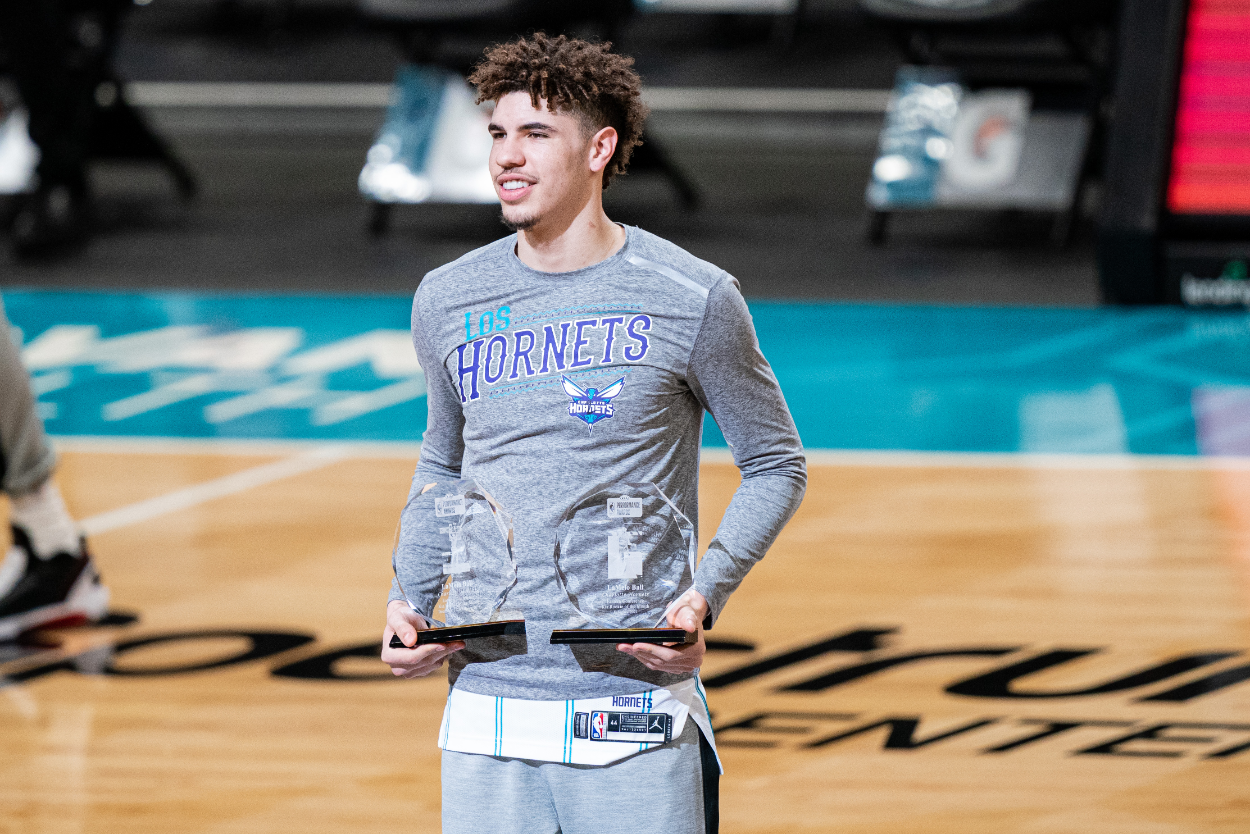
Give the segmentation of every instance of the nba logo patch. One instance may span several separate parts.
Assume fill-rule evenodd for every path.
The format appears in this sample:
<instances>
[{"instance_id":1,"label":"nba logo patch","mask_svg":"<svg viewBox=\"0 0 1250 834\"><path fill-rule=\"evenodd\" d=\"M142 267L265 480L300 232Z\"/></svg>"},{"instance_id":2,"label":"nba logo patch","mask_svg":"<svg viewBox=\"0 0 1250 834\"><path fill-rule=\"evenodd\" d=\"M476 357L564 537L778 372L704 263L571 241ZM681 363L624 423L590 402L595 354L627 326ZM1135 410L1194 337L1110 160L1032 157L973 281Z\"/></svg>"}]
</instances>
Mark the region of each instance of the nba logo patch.
<instances>
[{"instance_id":1,"label":"nba logo patch","mask_svg":"<svg viewBox=\"0 0 1250 834\"><path fill-rule=\"evenodd\" d=\"M588 713L574 713L574 738L588 739L592 741L652 744L663 744L672 741L673 717L666 713L621 712L592 712Z\"/></svg>"}]
</instances>

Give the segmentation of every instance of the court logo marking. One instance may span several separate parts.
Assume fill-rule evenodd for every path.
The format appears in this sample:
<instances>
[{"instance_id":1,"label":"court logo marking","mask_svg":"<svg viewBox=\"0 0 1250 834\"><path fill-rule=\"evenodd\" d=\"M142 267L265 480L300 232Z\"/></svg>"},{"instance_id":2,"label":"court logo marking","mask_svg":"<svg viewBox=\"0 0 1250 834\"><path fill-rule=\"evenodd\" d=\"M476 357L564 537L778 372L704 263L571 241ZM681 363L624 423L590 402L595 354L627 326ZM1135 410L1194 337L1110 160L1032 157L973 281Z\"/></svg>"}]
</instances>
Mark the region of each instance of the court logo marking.
<instances>
[{"instance_id":1,"label":"court logo marking","mask_svg":"<svg viewBox=\"0 0 1250 834\"><path fill-rule=\"evenodd\" d=\"M1241 651L1202 651L1153 662L1148 668L1111 673L1113 680L1074 689L1015 689L1015 680L1096 654L1097 649L1052 650L1036 655L1025 646L892 651L882 639L899 628L854 629L782 653L757 658L709 677L703 683L723 701L712 710L718 747L786 751L796 754L869 746L893 754L940 750L999 755L1045 747L1065 756L1117 758L1136 762L1184 759L1218 762L1250 755L1250 724L1204 712L1196 722L1180 716L958 714L945 709L941 715L891 711L887 703L877 711L831 712L818 701L796 711L797 703L774 703L770 691L721 692L835 652L858 655L835 681L824 675L817 686L783 686L781 691L819 698L822 691L918 662L1004 656L1008 664L942 687L946 694L1019 703L1021 699L1051 698L1065 700L1130 694L1134 702L1184 704L1250 681L1250 665L1238 662ZM348 658L379 658L380 648L376 640L335 647L315 647L316 635L300 632L221 628L149 634L128 639L106 639L72 655L53 647L0 643L0 689L31 683L56 673L151 678L204 673L262 661L277 678L362 684L397 680L378 660L376 672L338 666ZM593 741L659 743L671 741L674 721L668 714L613 710L575 713L574 738ZM179 646L195 647L224 638L241 638L246 644L209 657L193 648L181 659L168 651ZM709 639L709 650L753 653L754 644ZM126 627L136 620L133 615L113 615L105 625ZM1006 657L1019 651L1035 655L1021 660ZM1188 674L1215 666L1196 681ZM158 659L145 654L151 647L163 650Z\"/></svg>"}]
</instances>

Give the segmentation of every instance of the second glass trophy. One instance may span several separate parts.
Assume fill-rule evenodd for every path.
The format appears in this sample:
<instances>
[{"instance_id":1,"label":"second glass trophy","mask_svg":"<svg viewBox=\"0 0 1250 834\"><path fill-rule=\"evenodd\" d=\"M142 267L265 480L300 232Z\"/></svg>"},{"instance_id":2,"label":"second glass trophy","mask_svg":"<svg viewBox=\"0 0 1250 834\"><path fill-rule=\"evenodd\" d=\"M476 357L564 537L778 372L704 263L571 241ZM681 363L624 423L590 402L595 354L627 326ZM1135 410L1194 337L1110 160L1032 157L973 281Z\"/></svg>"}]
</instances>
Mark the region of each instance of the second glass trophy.
<instances>
[{"instance_id":1,"label":"second glass trophy","mask_svg":"<svg viewBox=\"0 0 1250 834\"><path fill-rule=\"evenodd\" d=\"M403 513L391 559L398 587L408 606L428 625L417 632L417 645L465 640L471 638L525 633L524 619L506 610L508 594L517 582L511 517L489 494L470 479L456 482L437 483L412 498ZM393 648L409 648L394 634L389 644Z\"/></svg>"},{"instance_id":2,"label":"second glass trophy","mask_svg":"<svg viewBox=\"0 0 1250 834\"><path fill-rule=\"evenodd\" d=\"M596 487L565 511L557 530L554 555L557 578L580 617L577 627L553 631L550 643L691 643L698 636L679 628L666 627L669 610L693 583L697 547L695 526L654 483L629 483Z\"/></svg>"}]
</instances>

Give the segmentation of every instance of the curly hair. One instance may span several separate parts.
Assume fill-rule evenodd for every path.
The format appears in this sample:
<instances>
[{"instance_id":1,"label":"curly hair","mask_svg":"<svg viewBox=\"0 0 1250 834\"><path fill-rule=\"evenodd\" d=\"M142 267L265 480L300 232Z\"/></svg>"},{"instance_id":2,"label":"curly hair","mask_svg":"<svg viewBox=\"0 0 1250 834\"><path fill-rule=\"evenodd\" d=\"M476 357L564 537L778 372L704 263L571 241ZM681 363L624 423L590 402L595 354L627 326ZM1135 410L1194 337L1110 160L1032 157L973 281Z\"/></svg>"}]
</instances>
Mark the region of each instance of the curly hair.
<instances>
[{"instance_id":1,"label":"curly hair","mask_svg":"<svg viewBox=\"0 0 1250 834\"><path fill-rule=\"evenodd\" d=\"M530 37L486 49L484 58L473 70L468 79L478 89L477 102L495 101L512 92L527 92L535 109L544 99L550 111L565 110L577 115L591 133L609 125L618 132L617 147L603 173L603 186L607 188L613 176L625 173L632 152L641 143L643 125L648 111L641 99L641 79L633 67L633 58L609 52L611 43L596 43L559 36L552 38L541 31Z\"/></svg>"}]
</instances>

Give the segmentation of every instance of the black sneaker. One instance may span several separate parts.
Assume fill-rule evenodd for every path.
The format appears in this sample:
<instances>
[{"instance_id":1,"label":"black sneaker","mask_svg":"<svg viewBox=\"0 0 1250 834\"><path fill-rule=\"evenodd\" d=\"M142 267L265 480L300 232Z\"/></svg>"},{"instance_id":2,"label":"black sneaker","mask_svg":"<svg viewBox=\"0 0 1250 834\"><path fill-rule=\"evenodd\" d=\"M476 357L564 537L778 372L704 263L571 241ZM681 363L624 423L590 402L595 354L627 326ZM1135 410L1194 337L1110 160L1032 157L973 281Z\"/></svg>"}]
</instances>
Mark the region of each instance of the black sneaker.
<instances>
[{"instance_id":1,"label":"black sneaker","mask_svg":"<svg viewBox=\"0 0 1250 834\"><path fill-rule=\"evenodd\" d=\"M109 591L102 583L87 549L85 539L81 539L77 553L59 552L46 559L37 557L33 551L30 538L23 528L13 525L12 529L13 545L0 569L0 641L12 640L24 632L54 625L73 625L102 619L107 610Z\"/></svg>"},{"instance_id":2,"label":"black sneaker","mask_svg":"<svg viewBox=\"0 0 1250 834\"><path fill-rule=\"evenodd\" d=\"M22 257L52 257L71 253L85 243L89 234L90 214L90 200L85 186L57 183L37 190L20 198L18 210L11 223L12 244L17 254Z\"/></svg>"}]
</instances>

